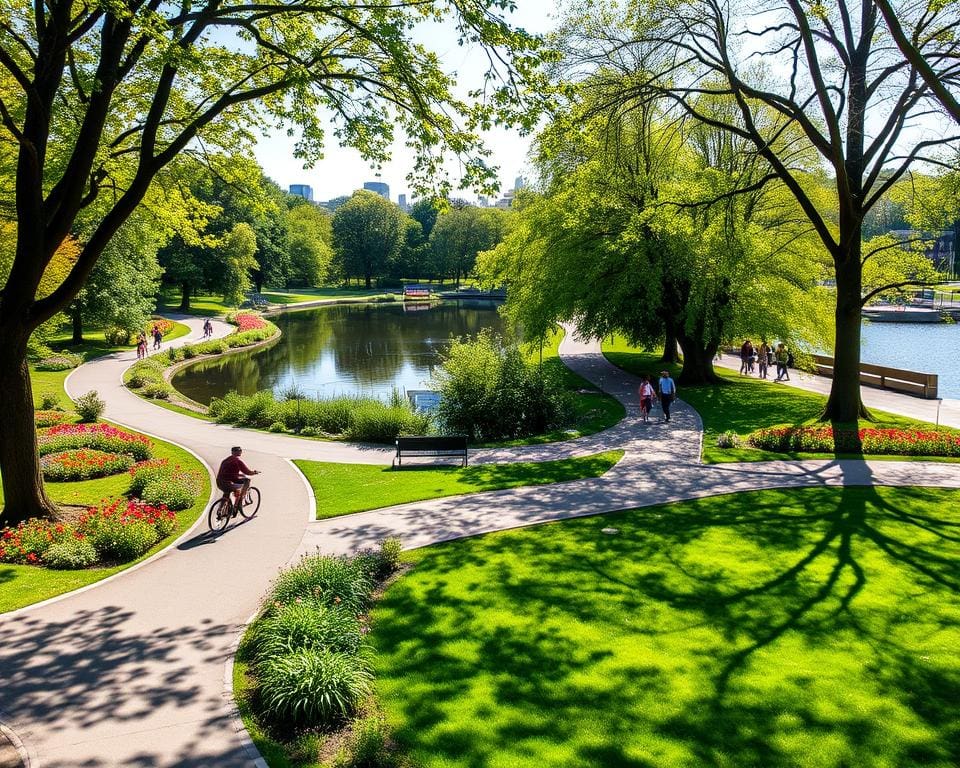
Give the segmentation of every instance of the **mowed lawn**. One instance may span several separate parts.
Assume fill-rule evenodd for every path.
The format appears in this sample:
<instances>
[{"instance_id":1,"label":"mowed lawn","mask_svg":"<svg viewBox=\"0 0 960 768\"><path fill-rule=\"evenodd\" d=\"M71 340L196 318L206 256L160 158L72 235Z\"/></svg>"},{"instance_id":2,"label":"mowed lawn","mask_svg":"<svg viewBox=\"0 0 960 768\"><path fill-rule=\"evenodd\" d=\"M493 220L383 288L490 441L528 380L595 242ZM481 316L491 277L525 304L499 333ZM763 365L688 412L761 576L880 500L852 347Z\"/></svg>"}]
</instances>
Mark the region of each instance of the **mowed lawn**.
<instances>
[{"instance_id":1,"label":"mowed lawn","mask_svg":"<svg viewBox=\"0 0 960 768\"><path fill-rule=\"evenodd\" d=\"M414 568L389 589L374 613L373 641L377 649L378 694L400 745L419 767L596 766L855 767L960 766L960 491L868 487L760 492L712 498L499 533L430 547L413 553Z\"/></svg>"}]
</instances>

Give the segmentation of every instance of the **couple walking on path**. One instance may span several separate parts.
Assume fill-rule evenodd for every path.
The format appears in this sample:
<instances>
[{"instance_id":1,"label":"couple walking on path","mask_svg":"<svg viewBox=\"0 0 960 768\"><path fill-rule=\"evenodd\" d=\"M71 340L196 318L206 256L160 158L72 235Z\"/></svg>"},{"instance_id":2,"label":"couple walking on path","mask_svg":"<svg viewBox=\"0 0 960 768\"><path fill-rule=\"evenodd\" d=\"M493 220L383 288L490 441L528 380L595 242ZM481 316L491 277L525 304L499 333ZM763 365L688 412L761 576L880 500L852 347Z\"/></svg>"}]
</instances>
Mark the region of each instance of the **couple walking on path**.
<instances>
[{"instance_id":1,"label":"couple walking on path","mask_svg":"<svg viewBox=\"0 0 960 768\"><path fill-rule=\"evenodd\" d=\"M668 371L663 370L658 383L659 396L654 388L649 375L643 375L639 390L641 417L643 422L647 422L654 400L659 400L663 411L665 423L670 421L670 406L676 395L676 386Z\"/></svg>"}]
</instances>

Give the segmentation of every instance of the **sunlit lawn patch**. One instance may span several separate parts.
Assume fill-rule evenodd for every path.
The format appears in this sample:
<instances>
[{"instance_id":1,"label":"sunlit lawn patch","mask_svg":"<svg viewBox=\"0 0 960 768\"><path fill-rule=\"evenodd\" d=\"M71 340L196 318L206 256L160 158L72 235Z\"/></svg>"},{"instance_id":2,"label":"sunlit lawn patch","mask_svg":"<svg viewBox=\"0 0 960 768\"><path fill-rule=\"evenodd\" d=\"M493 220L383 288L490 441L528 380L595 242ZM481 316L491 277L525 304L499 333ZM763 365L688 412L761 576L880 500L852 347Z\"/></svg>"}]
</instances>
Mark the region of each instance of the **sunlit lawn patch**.
<instances>
[{"instance_id":1,"label":"sunlit lawn patch","mask_svg":"<svg viewBox=\"0 0 960 768\"><path fill-rule=\"evenodd\" d=\"M483 536L414 551L415 569L390 588L373 616L379 696L399 740L418 766L437 766L809 766L956 766L960 759L960 510L958 490L856 488L761 492L718 497Z\"/></svg>"},{"instance_id":2,"label":"sunlit lawn patch","mask_svg":"<svg viewBox=\"0 0 960 768\"><path fill-rule=\"evenodd\" d=\"M529 462L515 462L504 464L485 464L466 467L407 467L401 470L394 470L387 466L348 464L299 460L295 462L313 487L316 499L317 517L321 519L362 511L438 497L531 485L537 485L598 476L610 469L623 455L623 451L610 451L590 456L539 463Z\"/></svg>"}]
</instances>

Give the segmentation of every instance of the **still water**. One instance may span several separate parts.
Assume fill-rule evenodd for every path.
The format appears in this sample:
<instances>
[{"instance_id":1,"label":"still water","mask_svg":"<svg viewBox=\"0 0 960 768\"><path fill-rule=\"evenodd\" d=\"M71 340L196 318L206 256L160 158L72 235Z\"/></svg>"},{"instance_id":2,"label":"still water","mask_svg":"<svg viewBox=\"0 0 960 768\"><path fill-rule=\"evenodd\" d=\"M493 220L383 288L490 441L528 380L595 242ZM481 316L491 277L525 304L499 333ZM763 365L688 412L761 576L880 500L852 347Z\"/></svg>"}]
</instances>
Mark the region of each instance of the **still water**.
<instances>
[{"instance_id":1,"label":"still water","mask_svg":"<svg viewBox=\"0 0 960 768\"><path fill-rule=\"evenodd\" d=\"M875 323L865 322L862 327L862 358L864 362L921 372L938 374L938 396L946 398L960 398L960 324L886 323Z\"/></svg>"},{"instance_id":2,"label":"still water","mask_svg":"<svg viewBox=\"0 0 960 768\"><path fill-rule=\"evenodd\" d=\"M194 400L206 404L232 390L247 395L263 390L271 390L278 395L295 384L310 397L360 394L386 398L394 387L404 390L424 388L451 337L472 335L486 327L503 334L504 325L494 302L471 301L422 304L343 305L289 313L271 318L283 332L279 342L269 348L226 356L186 368L173 379L174 387Z\"/></svg>"}]
</instances>

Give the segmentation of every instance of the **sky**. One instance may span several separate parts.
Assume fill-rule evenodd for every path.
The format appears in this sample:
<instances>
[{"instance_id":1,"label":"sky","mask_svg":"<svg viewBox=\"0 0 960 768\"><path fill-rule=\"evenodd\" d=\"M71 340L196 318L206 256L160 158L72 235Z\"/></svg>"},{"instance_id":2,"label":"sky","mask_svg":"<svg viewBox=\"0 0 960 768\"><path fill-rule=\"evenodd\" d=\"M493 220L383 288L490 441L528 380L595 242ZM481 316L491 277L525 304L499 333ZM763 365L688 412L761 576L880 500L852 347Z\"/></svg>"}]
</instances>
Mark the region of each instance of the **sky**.
<instances>
[{"instance_id":1,"label":"sky","mask_svg":"<svg viewBox=\"0 0 960 768\"><path fill-rule=\"evenodd\" d=\"M259 141L255 149L256 158L269 176L286 190L290 184L309 184L313 189L314 200L323 201L343 195L349 195L368 181L384 181L390 186L390 197L395 202L399 194L406 194L409 202L412 197L405 178L412 167L412 157L400 136L394 146L393 160L377 172L354 150L340 147L332 137L325 150L325 157L310 169L304 169L302 161L293 156L294 137L288 137L284 131L278 131ZM488 147L492 150L491 163L498 167L502 193L513 188L515 177L529 174L527 159L531 139L512 131L496 130L484 136ZM428 45L440 56L446 70L456 72L463 92L482 83L483 65L477 52L458 46L451 25L444 34L431 31ZM513 25L536 34L548 32L554 24L556 12L555 0L518 0L518 8L507 17ZM474 192L452 193L469 200L476 200ZM452 168L452 175L456 184L456 174Z\"/></svg>"}]
</instances>

